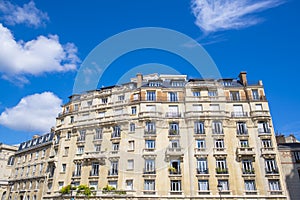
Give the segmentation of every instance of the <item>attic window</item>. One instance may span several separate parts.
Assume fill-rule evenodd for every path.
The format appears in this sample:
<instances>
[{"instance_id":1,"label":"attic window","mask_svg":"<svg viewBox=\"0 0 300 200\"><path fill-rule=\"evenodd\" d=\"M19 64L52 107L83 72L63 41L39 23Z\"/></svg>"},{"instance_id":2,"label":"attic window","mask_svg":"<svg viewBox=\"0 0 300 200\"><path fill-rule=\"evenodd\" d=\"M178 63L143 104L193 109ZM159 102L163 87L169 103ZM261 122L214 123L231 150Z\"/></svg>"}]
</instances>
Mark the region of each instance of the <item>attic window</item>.
<instances>
[{"instance_id":1,"label":"attic window","mask_svg":"<svg viewBox=\"0 0 300 200\"><path fill-rule=\"evenodd\" d=\"M230 80L224 80L222 84L224 85L222 86L232 86L232 81Z\"/></svg>"},{"instance_id":2,"label":"attic window","mask_svg":"<svg viewBox=\"0 0 300 200\"><path fill-rule=\"evenodd\" d=\"M175 87L180 87L184 86L184 82L182 81L173 81L172 80L171 85Z\"/></svg>"},{"instance_id":3,"label":"attic window","mask_svg":"<svg viewBox=\"0 0 300 200\"><path fill-rule=\"evenodd\" d=\"M152 87L160 87L162 84L162 82L158 81L151 81L150 83L149 81L149 86Z\"/></svg>"}]
</instances>

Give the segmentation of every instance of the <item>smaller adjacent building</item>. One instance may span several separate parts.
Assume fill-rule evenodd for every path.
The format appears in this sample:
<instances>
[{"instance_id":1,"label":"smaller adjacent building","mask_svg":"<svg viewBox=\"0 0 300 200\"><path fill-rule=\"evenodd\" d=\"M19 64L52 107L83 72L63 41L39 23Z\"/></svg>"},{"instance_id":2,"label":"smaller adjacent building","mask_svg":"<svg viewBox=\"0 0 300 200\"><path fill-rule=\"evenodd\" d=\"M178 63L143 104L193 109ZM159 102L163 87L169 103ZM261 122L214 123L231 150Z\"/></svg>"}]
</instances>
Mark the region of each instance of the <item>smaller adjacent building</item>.
<instances>
[{"instance_id":1,"label":"smaller adjacent building","mask_svg":"<svg viewBox=\"0 0 300 200\"><path fill-rule=\"evenodd\" d=\"M286 137L282 135L276 137L281 163L284 181L286 182L287 192L288 199L293 200L299 200L300 198L300 142L296 140L295 136L291 135Z\"/></svg>"},{"instance_id":2,"label":"smaller adjacent building","mask_svg":"<svg viewBox=\"0 0 300 200\"><path fill-rule=\"evenodd\" d=\"M7 195L7 191L9 184L8 185L9 180L9 176L11 173L12 168L14 163L14 153L17 151L18 147L16 146L12 146L1 143L0 144L0 199L6 199L8 194Z\"/></svg>"},{"instance_id":3,"label":"smaller adjacent building","mask_svg":"<svg viewBox=\"0 0 300 200\"><path fill-rule=\"evenodd\" d=\"M15 160L9 182L9 199L14 200L38 200L42 199L43 193L47 191L47 180L51 175L52 170L54 170L54 163L48 159L51 158L51 148L53 140L54 133L48 133L41 136L35 135L32 139L25 142L21 143L15 155Z\"/></svg>"}]
</instances>

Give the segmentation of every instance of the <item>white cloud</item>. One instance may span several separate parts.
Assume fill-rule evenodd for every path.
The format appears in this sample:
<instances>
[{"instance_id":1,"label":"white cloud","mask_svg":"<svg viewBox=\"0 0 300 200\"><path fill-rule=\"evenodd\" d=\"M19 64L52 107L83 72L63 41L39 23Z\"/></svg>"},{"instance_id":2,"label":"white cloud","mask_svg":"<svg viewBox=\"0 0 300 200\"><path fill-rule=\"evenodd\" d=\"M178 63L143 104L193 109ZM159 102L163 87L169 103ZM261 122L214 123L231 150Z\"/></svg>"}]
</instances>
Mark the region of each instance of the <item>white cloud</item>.
<instances>
[{"instance_id":1,"label":"white cloud","mask_svg":"<svg viewBox=\"0 0 300 200\"><path fill-rule=\"evenodd\" d=\"M19 82L24 83L28 82L24 75L33 75L37 76L47 72L63 72L72 70L76 70L79 59L76 54L77 53L77 49L75 45L71 43L65 45L59 44L59 39L57 35L50 35L47 37L43 36L39 36L35 39L27 42L21 41L16 41L9 29L5 27L0 23L0 73L2 74L2 78Z\"/></svg>"},{"instance_id":2,"label":"white cloud","mask_svg":"<svg viewBox=\"0 0 300 200\"><path fill-rule=\"evenodd\" d=\"M253 0L192 0L192 9L193 13L196 18L196 25L206 34L221 31L235 29L239 29L251 26L261 22L263 20L259 18L252 15L253 14L278 6L286 2L283 0L259 0L261 1Z\"/></svg>"},{"instance_id":3,"label":"white cloud","mask_svg":"<svg viewBox=\"0 0 300 200\"><path fill-rule=\"evenodd\" d=\"M8 1L5 0L0 2L0 11L2 14L0 19L1 19L6 23L12 25L19 24L23 23L30 26L38 27L44 24L44 22L49 20L47 13L40 11L42 10L37 9L34 2L30 1L29 3L25 4L21 7L17 5L15 5Z\"/></svg>"},{"instance_id":4,"label":"white cloud","mask_svg":"<svg viewBox=\"0 0 300 200\"><path fill-rule=\"evenodd\" d=\"M60 105L62 104L62 100L57 97L57 96L50 92L42 92L44 93L30 95L23 98L20 101L15 107L10 108L6 108L5 111L1 113L0 118L0 124L7 127L15 130L30 131L34 131L45 132L50 131L50 128L55 125L55 121L57 114L61 111Z\"/></svg>"}]
</instances>

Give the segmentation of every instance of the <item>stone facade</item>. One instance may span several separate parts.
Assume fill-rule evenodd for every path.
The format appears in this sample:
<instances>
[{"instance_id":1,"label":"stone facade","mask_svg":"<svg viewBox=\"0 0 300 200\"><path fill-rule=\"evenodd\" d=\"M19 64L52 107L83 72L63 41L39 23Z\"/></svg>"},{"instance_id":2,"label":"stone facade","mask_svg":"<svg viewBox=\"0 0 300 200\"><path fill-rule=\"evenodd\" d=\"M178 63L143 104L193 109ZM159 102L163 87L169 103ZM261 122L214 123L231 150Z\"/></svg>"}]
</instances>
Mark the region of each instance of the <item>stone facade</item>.
<instances>
[{"instance_id":1,"label":"stone facade","mask_svg":"<svg viewBox=\"0 0 300 200\"><path fill-rule=\"evenodd\" d=\"M17 149L17 147L4 144L1 143L0 146L0 198L2 199L6 199L8 195L7 190L9 186L8 181L9 181L9 177L11 173L12 167L13 169L14 158L14 154Z\"/></svg>"},{"instance_id":2,"label":"stone facade","mask_svg":"<svg viewBox=\"0 0 300 200\"><path fill-rule=\"evenodd\" d=\"M52 159L55 166L55 170L48 182L51 186L44 198L53 199L60 197L59 190L72 182L76 185L84 184L94 187L96 192L96 198L106 198L110 199L113 194L117 198L156 199L193 198L218 199L220 194L223 199L241 198L254 199L286 199L285 186L283 180L270 112L261 81L251 84L247 82L246 73L242 72L239 80L235 79L210 80L206 79L188 79L183 75L159 75L155 74L144 76L139 74L128 83L118 86L107 87L77 95L72 95L69 102L63 106L63 111L58 115L55 133L58 143L52 147L55 154ZM115 187L118 192L103 193L102 189L107 185Z\"/></svg>"}]
</instances>

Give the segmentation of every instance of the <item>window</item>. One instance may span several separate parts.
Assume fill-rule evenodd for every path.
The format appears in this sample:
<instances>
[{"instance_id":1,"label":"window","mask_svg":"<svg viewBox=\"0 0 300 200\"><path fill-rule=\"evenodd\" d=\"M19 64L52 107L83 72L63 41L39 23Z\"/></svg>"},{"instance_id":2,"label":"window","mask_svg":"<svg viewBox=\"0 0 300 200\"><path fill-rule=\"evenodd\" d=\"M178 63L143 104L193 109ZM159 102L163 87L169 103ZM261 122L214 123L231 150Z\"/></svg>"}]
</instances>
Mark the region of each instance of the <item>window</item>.
<instances>
[{"instance_id":1,"label":"window","mask_svg":"<svg viewBox=\"0 0 300 200\"><path fill-rule=\"evenodd\" d=\"M145 143L145 148L148 149L155 149L155 140L146 140Z\"/></svg>"},{"instance_id":2,"label":"window","mask_svg":"<svg viewBox=\"0 0 300 200\"><path fill-rule=\"evenodd\" d=\"M196 140L196 148L201 149L205 149L206 147L205 140L203 139L198 139L200 140Z\"/></svg>"},{"instance_id":3,"label":"window","mask_svg":"<svg viewBox=\"0 0 300 200\"><path fill-rule=\"evenodd\" d=\"M38 159L39 155L39 151L36 151L35 155L35 159Z\"/></svg>"},{"instance_id":4,"label":"window","mask_svg":"<svg viewBox=\"0 0 300 200\"><path fill-rule=\"evenodd\" d=\"M253 180L245 180L244 182L246 192L247 191L256 191L255 181Z\"/></svg>"},{"instance_id":5,"label":"window","mask_svg":"<svg viewBox=\"0 0 300 200\"><path fill-rule=\"evenodd\" d=\"M178 106L176 105L169 105L168 110L167 114L166 112L166 117L180 117L180 112L179 114Z\"/></svg>"},{"instance_id":6,"label":"window","mask_svg":"<svg viewBox=\"0 0 300 200\"><path fill-rule=\"evenodd\" d=\"M213 111L219 111L220 109L220 108L219 104L210 104L210 110Z\"/></svg>"},{"instance_id":7,"label":"window","mask_svg":"<svg viewBox=\"0 0 300 200\"><path fill-rule=\"evenodd\" d=\"M128 144L128 151L134 151L135 147L135 145L134 141L129 141Z\"/></svg>"},{"instance_id":8,"label":"window","mask_svg":"<svg viewBox=\"0 0 300 200\"><path fill-rule=\"evenodd\" d=\"M271 174L278 173L278 170L277 165L275 159L265 159L265 166L266 172L267 174Z\"/></svg>"},{"instance_id":9,"label":"window","mask_svg":"<svg viewBox=\"0 0 300 200\"><path fill-rule=\"evenodd\" d=\"M212 133L215 134L223 134L222 122L218 121L213 121L212 124Z\"/></svg>"},{"instance_id":10,"label":"window","mask_svg":"<svg viewBox=\"0 0 300 200\"><path fill-rule=\"evenodd\" d=\"M100 152L101 150L101 145L99 144L97 144L93 147L95 148L95 152Z\"/></svg>"},{"instance_id":11,"label":"window","mask_svg":"<svg viewBox=\"0 0 300 200\"><path fill-rule=\"evenodd\" d=\"M298 164L300 161L300 151L295 151L297 152L294 152L293 151L295 160Z\"/></svg>"},{"instance_id":12,"label":"window","mask_svg":"<svg viewBox=\"0 0 300 200\"><path fill-rule=\"evenodd\" d=\"M78 111L79 109L79 105L78 104L74 104L74 111Z\"/></svg>"},{"instance_id":13,"label":"window","mask_svg":"<svg viewBox=\"0 0 300 200\"><path fill-rule=\"evenodd\" d=\"M10 156L8 160L7 165L12 166L14 163L14 156ZM31 153L31 155L32 155L32 154Z\"/></svg>"},{"instance_id":14,"label":"window","mask_svg":"<svg viewBox=\"0 0 300 200\"><path fill-rule=\"evenodd\" d=\"M133 180L126 180L126 190L133 190Z\"/></svg>"},{"instance_id":15,"label":"window","mask_svg":"<svg viewBox=\"0 0 300 200\"><path fill-rule=\"evenodd\" d=\"M227 168L226 159L216 159L216 165L217 169L216 170L217 174L226 174L228 173Z\"/></svg>"},{"instance_id":16,"label":"window","mask_svg":"<svg viewBox=\"0 0 300 200\"><path fill-rule=\"evenodd\" d=\"M252 94L253 100L259 100L259 94L257 89L253 89L255 90L252 90Z\"/></svg>"},{"instance_id":17,"label":"window","mask_svg":"<svg viewBox=\"0 0 300 200\"><path fill-rule=\"evenodd\" d=\"M68 131L66 135L66 139L70 139L71 137L71 131Z\"/></svg>"},{"instance_id":18,"label":"window","mask_svg":"<svg viewBox=\"0 0 300 200\"><path fill-rule=\"evenodd\" d=\"M209 184L208 180L198 180L198 190L201 191L208 191L209 189Z\"/></svg>"},{"instance_id":19,"label":"window","mask_svg":"<svg viewBox=\"0 0 300 200\"><path fill-rule=\"evenodd\" d=\"M272 143L270 139L264 139L263 138L262 143L263 148L271 148L272 147Z\"/></svg>"},{"instance_id":20,"label":"window","mask_svg":"<svg viewBox=\"0 0 300 200\"><path fill-rule=\"evenodd\" d=\"M156 101L156 92L154 91L147 91L146 96L146 100L149 101Z\"/></svg>"},{"instance_id":21,"label":"window","mask_svg":"<svg viewBox=\"0 0 300 200\"><path fill-rule=\"evenodd\" d=\"M102 98L101 100L102 104L107 104L108 102L108 98Z\"/></svg>"},{"instance_id":22,"label":"window","mask_svg":"<svg viewBox=\"0 0 300 200\"><path fill-rule=\"evenodd\" d=\"M85 141L86 131L84 130L80 130L79 133L78 141Z\"/></svg>"},{"instance_id":23,"label":"window","mask_svg":"<svg viewBox=\"0 0 300 200\"><path fill-rule=\"evenodd\" d=\"M35 189L38 189L39 187L39 181L37 181L36 180Z\"/></svg>"},{"instance_id":24,"label":"window","mask_svg":"<svg viewBox=\"0 0 300 200\"><path fill-rule=\"evenodd\" d=\"M134 123L130 123L130 132L135 132L135 124Z\"/></svg>"},{"instance_id":25,"label":"window","mask_svg":"<svg viewBox=\"0 0 300 200\"><path fill-rule=\"evenodd\" d=\"M231 91L230 94L230 99L234 101L239 101L240 100L240 96L238 91Z\"/></svg>"},{"instance_id":26,"label":"window","mask_svg":"<svg viewBox=\"0 0 300 200\"><path fill-rule=\"evenodd\" d=\"M127 161L127 170L134 170L134 160L132 159L128 160Z\"/></svg>"},{"instance_id":27,"label":"window","mask_svg":"<svg viewBox=\"0 0 300 200\"><path fill-rule=\"evenodd\" d=\"M92 176L98 176L99 174L99 163L97 162L92 162L92 168L90 174Z\"/></svg>"},{"instance_id":28,"label":"window","mask_svg":"<svg viewBox=\"0 0 300 200\"><path fill-rule=\"evenodd\" d=\"M62 164L62 167L61 172L64 173L66 172L66 167L67 165L66 164Z\"/></svg>"},{"instance_id":29,"label":"window","mask_svg":"<svg viewBox=\"0 0 300 200\"><path fill-rule=\"evenodd\" d=\"M119 143L113 143L112 146L112 150L115 151L119 151Z\"/></svg>"},{"instance_id":30,"label":"window","mask_svg":"<svg viewBox=\"0 0 300 200\"><path fill-rule=\"evenodd\" d=\"M201 95L200 91L193 91L193 96L197 97L201 96Z\"/></svg>"},{"instance_id":31,"label":"window","mask_svg":"<svg viewBox=\"0 0 300 200\"><path fill-rule=\"evenodd\" d=\"M162 85L162 82L158 81L150 81L149 83L149 87L158 87Z\"/></svg>"},{"instance_id":32,"label":"window","mask_svg":"<svg viewBox=\"0 0 300 200\"><path fill-rule=\"evenodd\" d=\"M121 131L121 130L120 126L114 126L113 129L112 138L115 138L120 137Z\"/></svg>"},{"instance_id":33,"label":"window","mask_svg":"<svg viewBox=\"0 0 300 200\"><path fill-rule=\"evenodd\" d=\"M184 86L184 81L172 81L171 84L173 87L180 87Z\"/></svg>"},{"instance_id":34,"label":"window","mask_svg":"<svg viewBox=\"0 0 300 200\"><path fill-rule=\"evenodd\" d=\"M200 104L193 104L193 110L191 111L197 111L195 112L199 111L203 111L203 106Z\"/></svg>"},{"instance_id":35,"label":"window","mask_svg":"<svg viewBox=\"0 0 300 200\"><path fill-rule=\"evenodd\" d=\"M73 174L73 176L81 176L81 170L82 164L80 163L75 163L75 170Z\"/></svg>"},{"instance_id":36,"label":"window","mask_svg":"<svg viewBox=\"0 0 300 200\"><path fill-rule=\"evenodd\" d=\"M98 181L91 181L90 180L89 185L90 188L95 188L93 189L97 191L98 187Z\"/></svg>"},{"instance_id":37,"label":"window","mask_svg":"<svg viewBox=\"0 0 300 200\"><path fill-rule=\"evenodd\" d=\"M169 134L172 135L178 135L179 133L179 123L177 122L173 122L169 124Z\"/></svg>"},{"instance_id":38,"label":"window","mask_svg":"<svg viewBox=\"0 0 300 200\"><path fill-rule=\"evenodd\" d=\"M149 191L154 191L155 189L155 180L145 180L144 183L144 190Z\"/></svg>"},{"instance_id":39,"label":"window","mask_svg":"<svg viewBox=\"0 0 300 200\"><path fill-rule=\"evenodd\" d=\"M177 102L178 101L178 97L176 92L168 92L168 98L170 102Z\"/></svg>"},{"instance_id":40,"label":"window","mask_svg":"<svg viewBox=\"0 0 300 200\"><path fill-rule=\"evenodd\" d=\"M88 101L87 102L87 106L92 106L93 102L92 100Z\"/></svg>"},{"instance_id":41,"label":"window","mask_svg":"<svg viewBox=\"0 0 300 200\"><path fill-rule=\"evenodd\" d=\"M70 116L70 123L74 123L74 116Z\"/></svg>"},{"instance_id":42,"label":"window","mask_svg":"<svg viewBox=\"0 0 300 200\"><path fill-rule=\"evenodd\" d=\"M27 188L32 189L32 181L29 181L29 187Z\"/></svg>"},{"instance_id":43,"label":"window","mask_svg":"<svg viewBox=\"0 0 300 200\"><path fill-rule=\"evenodd\" d=\"M198 159L197 160L197 174L208 174L207 158L200 158Z\"/></svg>"},{"instance_id":44,"label":"window","mask_svg":"<svg viewBox=\"0 0 300 200\"><path fill-rule=\"evenodd\" d=\"M151 133L155 133L155 122L146 122L146 127L145 128L146 130L145 131L150 134Z\"/></svg>"},{"instance_id":45,"label":"window","mask_svg":"<svg viewBox=\"0 0 300 200\"><path fill-rule=\"evenodd\" d=\"M228 180L218 180L218 185L221 185L222 187L221 191L228 191L229 189L229 187Z\"/></svg>"},{"instance_id":46,"label":"window","mask_svg":"<svg viewBox=\"0 0 300 200\"><path fill-rule=\"evenodd\" d=\"M280 191L281 189L279 180L269 180L269 187L270 191Z\"/></svg>"},{"instance_id":47,"label":"window","mask_svg":"<svg viewBox=\"0 0 300 200\"><path fill-rule=\"evenodd\" d=\"M131 107L131 113L132 115L136 115L137 111L137 109L134 105L134 107Z\"/></svg>"},{"instance_id":48,"label":"window","mask_svg":"<svg viewBox=\"0 0 300 200\"><path fill-rule=\"evenodd\" d=\"M36 170L36 165L33 165L32 174L34 177Z\"/></svg>"},{"instance_id":49,"label":"window","mask_svg":"<svg viewBox=\"0 0 300 200\"><path fill-rule=\"evenodd\" d=\"M208 96L212 97L216 97L217 95L217 91L215 90L212 90L208 91Z\"/></svg>"},{"instance_id":50,"label":"window","mask_svg":"<svg viewBox=\"0 0 300 200\"><path fill-rule=\"evenodd\" d=\"M243 106L241 105L233 105L233 110L234 110L232 114L232 117L243 117L247 116L247 113L243 111Z\"/></svg>"},{"instance_id":51,"label":"window","mask_svg":"<svg viewBox=\"0 0 300 200\"><path fill-rule=\"evenodd\" d=\"M118 101L122 101L125 100L125 95L122 95L118 96Z\"/></svg>"},{"instance_id":52,"label":"window","mask_svg":"<svg viewBox=\"0 0 300 200\"><path fill-rule=\"evenodd\" d=\"M180 145L179 140L170 140L170 148L180 148Z\"/></svg>"},{"instance_id":53,"label":"window","mask_svg":"<svg viewBox=\"0 0 300 200\"><path fill-rule=\"evenodd\" d=\"M109 175L118 175L118 161L111 161L111 165L109 173Z\"/></svg>"},{"instance_id":54,"label":"window","mask_svg":"<svg viewBox=\"0 0 300 200\"><path fill-rule=\"evenodd\" d=\"M96 128L95 131L94 139L97 140L103 139L102 138L102 129L100 128Z\"/></svg>"},{"instance_id":55,"label":"window","mask_svg":"<svg viewBox=\"0 0 300 200\"><path fill-rule=\"evenodd\" d=\"M242 160L242 168L243 174L254 174L254 170L252 164L252 160Z\"/></svg>"},{"instance_id":56,"label":"window","mask_svg":"<svg viewBox=\"0 0 300 200\"><path fill-rule=\"evenodd\" d=\"M108 185L116 189L117 189L117 181L108 181Z\"/></svg>"},{"instance_id":57,"label":"window","mask_svg":"<svg viewBox=\"0 0 300 200\"><path fill-rule=\"evenodd\" d=\"M149 112L156 112L156 106L154 105L146 105L146 111Z\"/></svg>"},{"instance_id":58,"label":"window","mask_svg":"<svg viewBox=\"0 0 300 200\"><path fill-rule=\"evenodd\" d=\"M105 116L105 112L103 111L104 112L99 112L99 116L100 118L104 118Z\"/></svg>"},{"instance_id":59,"label":"window","mask_svg":"<svg viewBox=\"0 0 300 200\"><path fill-rule=\"evenodd\" d=\"M43 167L44 167L43 163L40 164L39 174L41 175L43 171Z\"/></svg>"},{"instance_id":60,"label":"window","mask_svg":"<svg viewBox=\"0 0 300 200\"><path fill-rule=\"evenodd\" d=\"M262 111L263 110L262 105L263 104L255 104L255 110L258 111Z\"/></svg>"},{"instance_id":61,"label":"window","mask_svg":"<svg viewBox=\"0 0 300 200\"><path fill-rule=\"evenodd\" d=\"M204 134L205 133L204 129L205 131L204 126L204 122L202 121L196 121L198 122L194 122L194 133L197 134Z\"/></svg>"},{"instance_id":62,"label":"window","mask_svg":"<svg viewBox=\"0 0 300 200\"><path fill-rule=\"evenodd\" d=\"M171 180L171 191L174 192L180 192L181 190L181 181L179 180Z\"/></svg>"},{"instance_id":63,"label":"window","mask_svg":"<svg viewBox=\"0 0 300 200\"><path fill-rule=\"evenodd\" d=\"M222 149L224 148L224 139L215 139L215 148Z\"/></svg>"},{"instance_id":64,"label":"window","mask_svg":"<svg viewBox=\"0 0 300 200\"><path fill-rule=\"evenodd\" d=\"M145 170L143 170L147 173L148 173L151 172L149 173L155 172L155 160L153 159L146 159L145 162Z\"/></svg>"},{"instance_id":65,"label":"window","mask_svg":"<svg viewBox=\"0 0 300 200\"><path fill-rule=\"evenodd\" d=\"M170 163L170 171L169 169L170 174L181 174L180 161L178 160L171 160Z\"/></svg>"},{"instance_id":66,"label":"window","mask_svg":"<svg viewBox=\"0 0 300 200\"><path fill-rule=\"evenodd\" d=\"M240 147L243 147L241 148L245 147L249 147L249 143L248 140L240 140Z\"/></svg>"},{"instance_id":67,"label":"window","mask_svg":"<svg viewBox=\"0 0 300 200\"><path fill-rule=\"evenodd\" d=\"M271 133L271 130L270 130L268 122L264 121L260 121L259 123L258 121L258 132L261 133Z\"/></svg>"},{"instance_id":68,"label":"window","mask_svg":"<svg viewBox=\"0 0 300 200\"><path fill-rule=\"evenodd\" d=\"M60 191L63 187L64 183L65 182L58 182L59 188Z\"/></svg>"},{"instance_id":69,"label":"window","mask_svg":"<svg viewBox=\"0 0 300 200\"><path fill-rule=\"evenodd\" d=\"M68 156L69 151L69 147L65 147L64 150L64 155L62 156Z\"/></svg>"},{"instance_id":70,"label":"window","mask_svg":"<svg viewBox=\"0 0 300 200\"><path fill-rule=\"evenodd\" d=\"M139 100L139 94L133 94L133 100L135 101Z\"/></svg>"},{"instance_id":71,"label":"window","mask_svg":"<svg viewBox=\"0 0 300 200\"><path fill-rule=\"evenodd\" d=\"M237 134L241 135L248 134L247 127L245 122L237 122Z\"/></svg>"},{"instance_id":72,"label":"window","mask_svg":"<svg viewBox=\"0 0 300 200\"><path fill-rule=\"evenodd\" d=\"M42 152L42 156L40 157L44 158L46 153L46 149L43 149Z\"/></svg>"},{"instance_id":73,"label":"window","mask_svg":"<svg viewBox=\"0 0 300 200\"><path fill-rule=\"evenodd\" d=\"M77 150L77 154L83 154L84 152L84 146L78 146Z\"/></svg>"}]
</instances>

